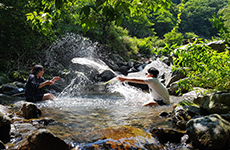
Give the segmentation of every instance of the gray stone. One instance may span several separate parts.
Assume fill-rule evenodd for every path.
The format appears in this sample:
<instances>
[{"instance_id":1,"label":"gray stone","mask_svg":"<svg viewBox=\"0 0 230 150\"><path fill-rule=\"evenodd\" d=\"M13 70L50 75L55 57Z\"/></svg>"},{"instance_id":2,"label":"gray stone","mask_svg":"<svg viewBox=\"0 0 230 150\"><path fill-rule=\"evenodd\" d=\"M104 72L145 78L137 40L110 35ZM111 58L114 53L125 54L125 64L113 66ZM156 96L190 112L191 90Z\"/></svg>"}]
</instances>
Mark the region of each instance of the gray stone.
<instances>
[{"instance_id":1,"label":"gray stone","mask_svg":"<svg viewBox=\"0 0 230 150\"><path fill-rule=\"evenodd\" d=\"M194 146L200 149L207 150L213 150L222 149L226 149L226 146L228 146L229 136L230 127L230 123L223 119L220 115L215 114L211 114L213 115L198 118L189 120L186 126L187 132L187 133L189 136L189 137L193 142Z\"/></svg>"}]
</instances>

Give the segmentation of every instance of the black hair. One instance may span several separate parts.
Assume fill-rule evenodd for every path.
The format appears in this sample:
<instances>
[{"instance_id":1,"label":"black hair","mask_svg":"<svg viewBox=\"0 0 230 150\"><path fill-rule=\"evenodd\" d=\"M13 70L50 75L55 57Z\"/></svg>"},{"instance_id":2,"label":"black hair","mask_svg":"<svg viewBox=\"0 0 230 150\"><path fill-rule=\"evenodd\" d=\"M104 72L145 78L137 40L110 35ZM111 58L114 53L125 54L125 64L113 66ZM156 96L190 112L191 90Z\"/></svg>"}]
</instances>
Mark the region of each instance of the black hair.
<instances>
[{"instance_id":1,"label":"black hair","mask_svg":"<svg viewBox=\"0 0 230 150\"><path fill-rule=\"evenodd\" d=\"M150 67L147 72L150 74L152 74L156 79L158 76L159 72L156 68L152 67Z\"/></svg>"},{"instance_id":2,"label":"black hair","mask_svg":"<svg viewBox=\"0 0 230 150\"><path fill-rule=\"evenodd\" d=\"M43 70L43 66L41 65L35 65L30 72L35 75L37 75L38 72Z\"/></svg>"}]
</instances>

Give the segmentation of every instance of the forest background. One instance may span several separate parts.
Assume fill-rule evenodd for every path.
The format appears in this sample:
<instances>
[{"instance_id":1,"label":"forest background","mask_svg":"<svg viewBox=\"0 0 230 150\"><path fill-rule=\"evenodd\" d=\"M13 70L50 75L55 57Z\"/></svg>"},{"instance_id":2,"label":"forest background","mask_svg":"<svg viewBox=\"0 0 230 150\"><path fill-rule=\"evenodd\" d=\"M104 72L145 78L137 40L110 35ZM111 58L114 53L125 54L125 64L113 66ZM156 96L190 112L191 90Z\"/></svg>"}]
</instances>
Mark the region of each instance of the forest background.
<instances>
[{"instance_id":1,"label":"forest background","mask_svg":"<svg viewBox=\"0 0 230 150\"><path fill-rule=\"evenodd\" d=\"M44 55L50 50L49 47L53 42L69 33L73 33L88 38L93 41L105 46L110 53L119 54L127 61L131 59L137 60L144 57L148 58L152 54L165 50L169 54L186 39L192 39L197 38L199 42L205 43L216 40L224 40L227 44L229 41L229 36L230 24L229 20L230 14L230 5L228 0L125 0L43 0L39 1L35 0L26 1L10 0L4 0L0 2L0 52L0 75L5 77L5 81L15 78L24 80L28 74L28 68L31 68L33 64L43 63ZM213 87L219 90L230 91L230 85L229 78L230 70L230 63L228 50L222 53L218 53L206 47L197 46L194 44L191 49L194 53L180 53L180 57L175 62L175 67L190 67L192 71L187 75L195 80L190 79L190 84L208 87ZM211 77L213 80L206 83ZM198 59L198 55L203 56Z\"/></svg>"}]
</instances>

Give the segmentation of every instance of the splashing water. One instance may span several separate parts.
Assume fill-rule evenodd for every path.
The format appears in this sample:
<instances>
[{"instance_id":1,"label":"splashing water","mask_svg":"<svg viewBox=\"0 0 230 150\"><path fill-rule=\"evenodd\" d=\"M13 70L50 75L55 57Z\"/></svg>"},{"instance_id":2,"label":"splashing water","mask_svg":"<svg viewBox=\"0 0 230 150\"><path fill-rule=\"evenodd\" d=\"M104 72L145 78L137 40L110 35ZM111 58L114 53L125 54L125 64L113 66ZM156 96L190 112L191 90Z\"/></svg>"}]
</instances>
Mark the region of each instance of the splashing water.
<instances>
[{"instance_id":1,"label":"splashing water","mask_svg":"<svg viewBox=\"0 0 230 150\"><path fill-rule=\"evenodd\" d=\"M145 102L151 99L148 93L142 91L142 90L129 85L126 83L122 83L118 81L118 82L109 87L109 91L112 93L118 93L125 97L124 98L123 104L122 102L121 105L134 106L140 106Z\"/></svg>"}]
</instances>

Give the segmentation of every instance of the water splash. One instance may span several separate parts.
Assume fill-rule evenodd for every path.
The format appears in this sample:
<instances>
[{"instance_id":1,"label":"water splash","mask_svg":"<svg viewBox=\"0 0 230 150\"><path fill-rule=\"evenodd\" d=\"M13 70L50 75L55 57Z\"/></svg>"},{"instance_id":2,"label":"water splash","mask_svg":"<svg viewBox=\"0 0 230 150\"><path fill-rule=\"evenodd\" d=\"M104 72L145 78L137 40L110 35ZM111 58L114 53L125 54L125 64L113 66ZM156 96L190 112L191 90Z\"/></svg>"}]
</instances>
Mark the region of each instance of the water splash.
<instances>
[{"instance_id":1,"label":"water splash","mask_svg":"<svg viewBox=\"0 0 230 150\"><path fill-rule=\"evenodd\" d=\"M65 36L53 43L50 47L50 51L46 54L46 58L52 65L52 61L57 61L65 66L69 66L70 68L66 68L71 70L71 65L69 64L80 62L88 66L92 66L92 68L97 68L97 70L104 70L106 66L109 68L104 62L100 60L97 51L97 44L99 43L94 43L90 40L86 38L76 35L72 33L67 33ZM109 99L104 100L104 98L99 98L93 101L93 103L98 103L102 106L105 107L112 104L116 106L141 106L144 102L149 100L149 95L141 90L131 86L117 82L117 83L112 86L110 86L108 92L115 94L120 93L120 98L114 102L113 100ZM83 104L80 96L86 94L88 90L90 94L91 87L95 86L95 84L91 78L92 70L88 69L83 69L78 72L75 71L76 76L74 76L69 85L65 87L63 91L57 96L60 101L66 101L67 104L69 100L73 101L72 98L75 97L76 101L73 102L73 105L83 105L87 104L87 101ZM93 105L90 101L89 106ZM71 106L65 106L70 108ZM63 102L62 106L65 105ZM78 69L81 68L77 66ZM109 101L107 102L104 101Z\"/></svg>"},{"instance_id":2,"label":"water splash","mask_svg":"<svg viewBox=\"0 0 230 150\"><path fill-rule=\"evenodd\" d=\"M150 93L143 92L142 90L135 87L131 86L126 83L116 82L116 83L109 86L108 88L111 93L118 93L124 96L124 101L119 105L127 105L136 106L140 106L145 102L147 102L151 98L149 94Z\"/></svg>"}]
</instances>

